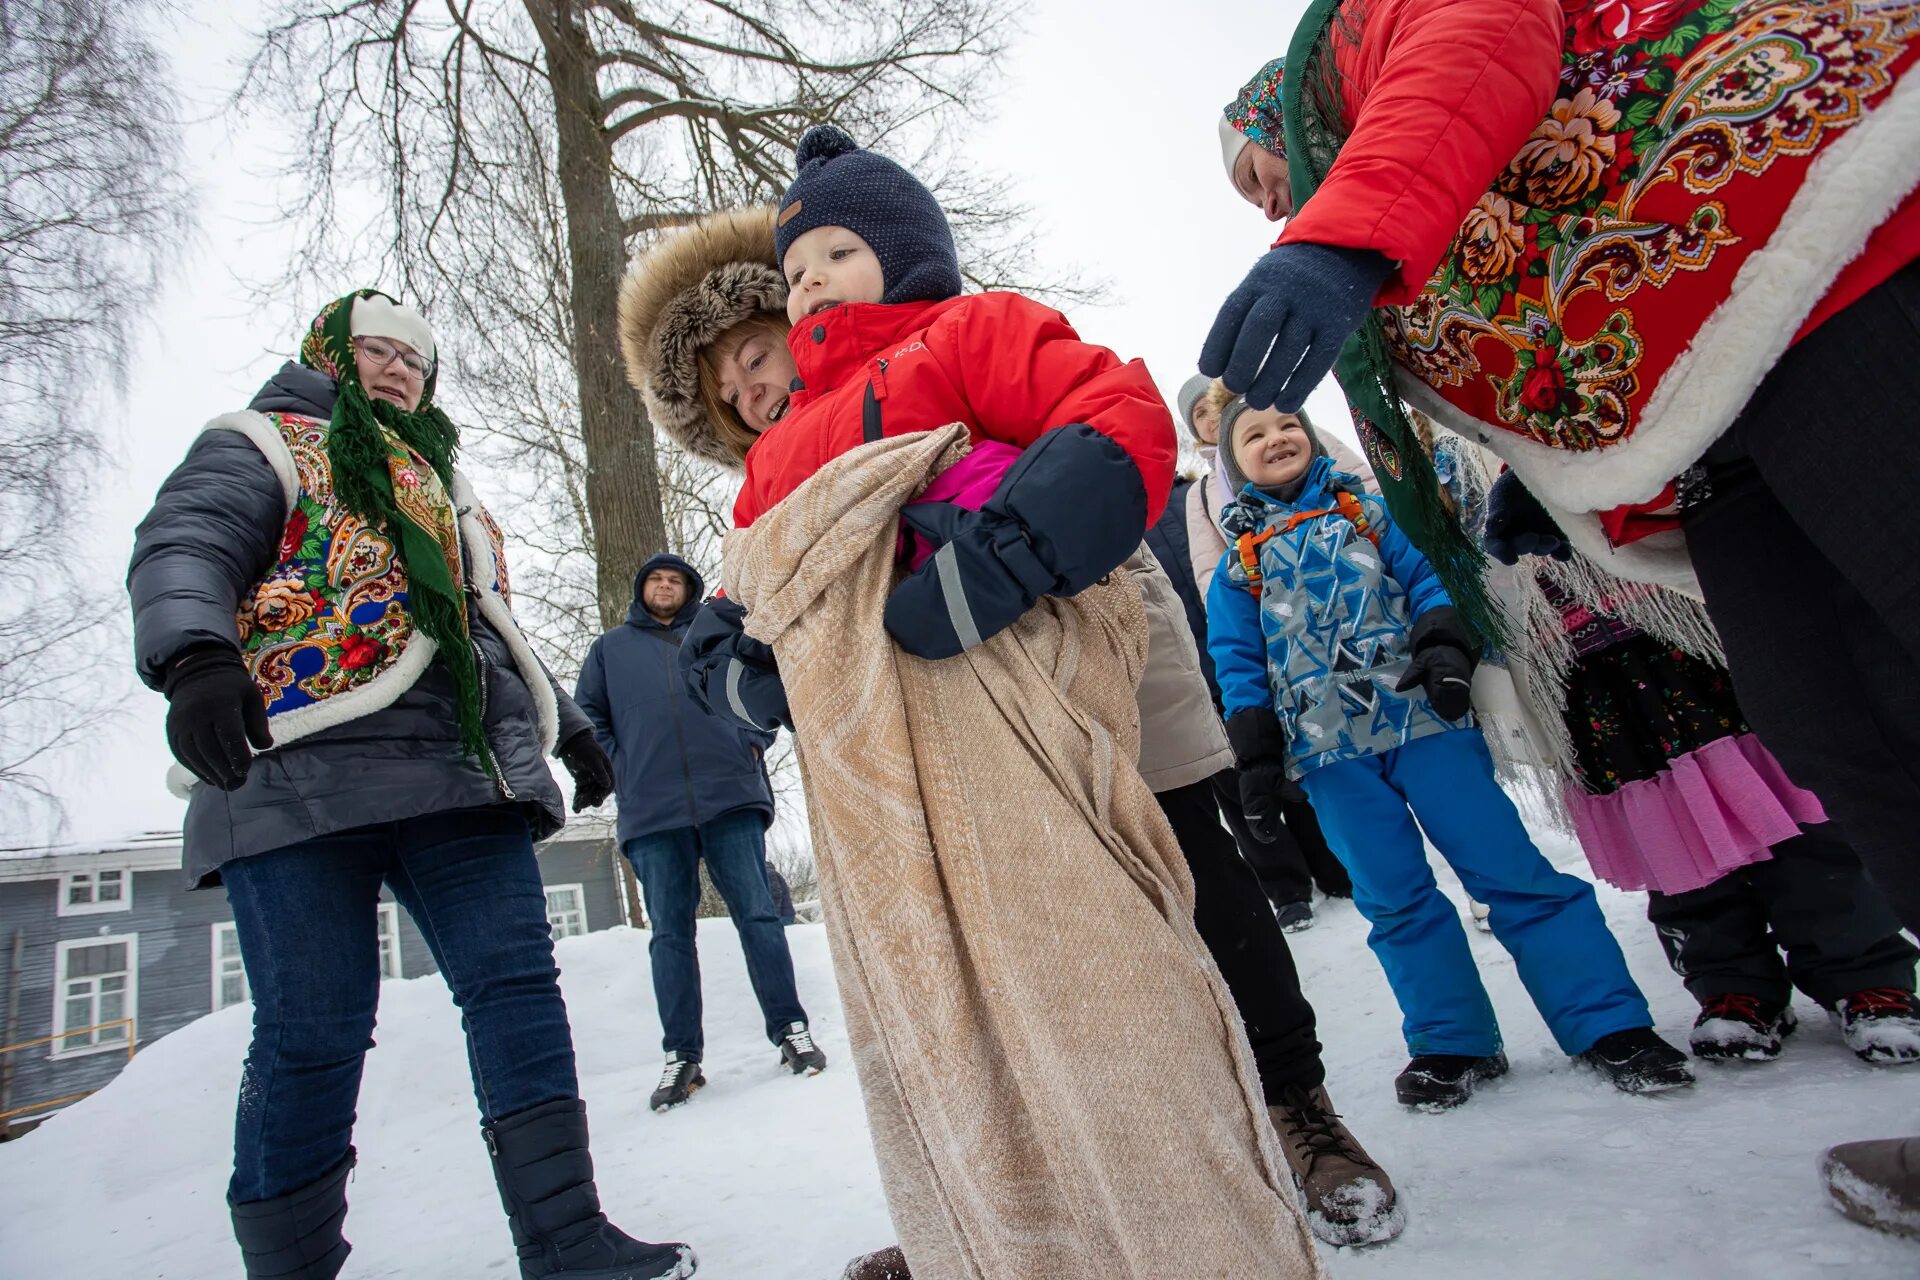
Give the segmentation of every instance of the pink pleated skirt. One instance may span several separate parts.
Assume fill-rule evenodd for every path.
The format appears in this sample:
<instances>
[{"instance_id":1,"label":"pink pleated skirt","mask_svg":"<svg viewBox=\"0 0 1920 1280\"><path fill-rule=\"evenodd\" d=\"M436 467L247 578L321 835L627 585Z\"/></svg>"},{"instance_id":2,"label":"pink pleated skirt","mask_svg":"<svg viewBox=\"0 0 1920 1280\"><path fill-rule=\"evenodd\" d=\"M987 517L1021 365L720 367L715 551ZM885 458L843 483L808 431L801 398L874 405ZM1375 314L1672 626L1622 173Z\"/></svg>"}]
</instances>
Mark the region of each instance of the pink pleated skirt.
<instances>
[{"instance_id":1,"label":"pink pleated skirt","mask_svg":"<svg viewBox=\"0 0 1920 1280\"><path fill-rule=\"evenodd\" d=\"M1566 783L1566 799L1580 842L1597 877L1625 890L1679 893L1702 887L1738 868L1770 858L1772 846L1799 834L1801 826L1827 821L1818 797L1792 783L1771 753L1750 733L1716 740L1673 760L1655 777L1632 782L1613 794L1591 795L1576 780Z\"/></svg>"}]
</instances>

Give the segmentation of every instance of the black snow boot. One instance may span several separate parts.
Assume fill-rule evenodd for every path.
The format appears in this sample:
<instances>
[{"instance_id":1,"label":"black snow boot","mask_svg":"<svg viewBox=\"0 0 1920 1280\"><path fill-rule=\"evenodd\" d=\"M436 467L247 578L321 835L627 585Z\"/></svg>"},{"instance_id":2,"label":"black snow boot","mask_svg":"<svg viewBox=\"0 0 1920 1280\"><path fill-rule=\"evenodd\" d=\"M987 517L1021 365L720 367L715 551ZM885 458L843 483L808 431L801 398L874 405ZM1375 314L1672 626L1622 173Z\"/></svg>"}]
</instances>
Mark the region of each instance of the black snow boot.
<instances>
[{"instance_id":1,"label":"black snow boot","mask_svg":"<svg viewBox=\"0 0 1920 1280\"><path fill-rule=\"evenodd\" d=\"M1685 1054L1664 1040L1650 1026L1619 1031L1602 1037L1577 1057L1607 1076L1619 1091L1634 1094L1653 1094L1689 1086L1695 1082Z\"/></svg>"},{"instance_id":2,"label":"black snow boot","mask_svg":"<svg viewBox=\"0 0 1920 1280\"><path fill-rule=\"evenodd\" d=\"M1797 1028L1797 1018L1788 1004L1770 1005L1747 993L1726 993L1705 1000L1690 1032L1689 1043L1694 1055L1705 1060L1722 1061L1771 1061L1781 1054L1784 1039Z\"/></svg>"},{"instance_id":3,"label":"black snow boot","mask_svg":"<svg viewBox=\"0 0 1920 1280\"><path fill-rule=\"evenodd\" d=\"M1509 1068L1507 1059L1502 1051L1489 1056L1425 1054L1415 1056L1395 1080L1396 1098L1404 1105L1425 1111L1436 1112L1456 1107L1467 1101L1477 1084L1506 1074Z\"/></svg>"},{"instance_id":4,"label":"black snow boot","mask_svg":"<svg viewBox=\"0 0 1920 1280\"><path fill-rule=\"evenodd\" d=\"M805 1022L792 1022L782 1036L779 1047L782 1063L795 1074L815 1075L824 1070L827 1064L826 1056L815 1044Z\"/></svg>"},{"instance_id":5,"label":"black snow boot","mask_svg":"<svg viewBox=\"0 0 1920 1280\"><path fill-rule=\"evenodd\" d=\"M229 1201L233 1231L242 1253L247 1280L335 1280L351 1250L341 1233L347 1208L345 1188L356 1157L352 1148L332 1170L301 1189L271 1200L236 1204Z\"/></svg>"},{"instance_id":6,"label":"black snow boot","mask_svg":"<svg viewBox=\"0 0 1920 1280\"><path fill-rule=\"evenodd\" d=\"M483 1131L519 1260L522 1280L680 1280L696 1273L694 1252L683 1243L655 1244L634 1240L610 1224L601 1210L593 1177L584 1104L576 1098L541 1104L494 1123Z\"/></svg>"}]
</instances>

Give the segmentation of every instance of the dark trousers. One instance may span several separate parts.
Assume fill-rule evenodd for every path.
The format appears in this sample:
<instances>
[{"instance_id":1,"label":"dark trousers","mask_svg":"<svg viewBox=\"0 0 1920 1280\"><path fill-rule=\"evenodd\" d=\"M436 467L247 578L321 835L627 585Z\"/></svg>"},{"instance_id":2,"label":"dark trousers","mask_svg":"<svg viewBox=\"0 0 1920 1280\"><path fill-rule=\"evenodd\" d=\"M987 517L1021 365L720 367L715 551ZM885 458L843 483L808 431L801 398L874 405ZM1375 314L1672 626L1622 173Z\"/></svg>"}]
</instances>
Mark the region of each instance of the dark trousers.
<instances>
[{"instance_id":1,"label":"dark trousers","mask_svg":"<svg viewBox=\"0 0 1920 1280\"><path fill-rule=\"evenodd\" d=\"M1216 801L1243 858L1252 868L1266 897L1274 907L1309 901L1315 883L1328 896L1352 897L1352 883L1345 869L1329 847L1310 804L1290 803L1283 804L1283 828L1275 842L1264 841L1252 831L1241 808L1237 770L1227 768L1214 776L1213 785Z\"/></svg>"},{"instance_id":2,"label":"dark trousers","mask_svg":"<svg viewBox=\"0 0 1920 1280\"><path fill-rule=\"evenodd\" d=\"M1703 458L1707 496L1689 503L1683 515L1687 543L1711 616L1724 642L1737 695L1751 725L1797 783L1816 793L1906 927L1920 929L1920 610L1920 559L1910 546L1920 474L1920 263L1914 263L1801 340L1774 367L1733 425Z\"/></svg>"},{"instance_id":3,"label":"dark trousers","mask_svg":"<svg viewBox=\"0 0 1920 1280\"><path fill-rule=\"evenodd\" d=\"M1324 1082L1325 1073L1316 1036L1314 1011L1301 990L1299 976L1284 936L1251 868L1242 858L1221 821L1211 782L1204 781L1155 794L1188 863L1195 885L1195 926L1219 969L1240 1012L1268 1104L1278 1103L1289 1084L1311 1090Z\"/></svg>"},{"instance_id":4,"label":"dark trousers","mask_svg":"<svg viewBox=\"0 0 1920 1280\"><path fill-rule=\"evenodd\" d=\"M462 1014L473 1083L483 1121L503 1119L544 1102L577 1097L574 1053L554 960L545 899L527 824L517 807L455 810L335 833L228 863L221 869L254 1002L254 1031L239 1093L231 1199L237 1203L273 1199L301 1188L336 1166L348 1151L365 1053L371 1046L380 981L377 911L381 886L387 884L422 933Z\"/></svg>"},{"instance_id":5,"label":"dark trousers","mask_svg":"<svg viewBox=\"0 0 1920 1280\"><path fill-rule=\"evenodd\" d=\"M1829 1009L1838 999L1869 988L1914 989L1916 950L1900 932L1900 926L1877 888L1867 879L1854 852L1828 823L1773 847L1773 859L1739 869L1705 887L1679 894L1650 893L1647 918L1655 925L1671 965L1698 1001L1733 993L1749 994L1769 1004L1785 1004L1793 987Z\"/></svg>"},{"instance_id":6,"label":"dark trousers","mask_svg":"<svg viewBox=\"0 0 1920 1280\"><path fill-rule=\"evenodd\" d=\"M650 960L665 1049L693 1062L703 1059L703 1007L695 932L695 913L701 896L698 865L704 859L712 882L726 904L742 944L750 981L763 1013L768 1040L777 1044L790 1023L808 1021L798 998L790 952L768 883L764 847L764 822L758 811L742 810L694 827L678 828L627 840L623 848L639 879L652 931Z\"/></svg>"}]
</instances>

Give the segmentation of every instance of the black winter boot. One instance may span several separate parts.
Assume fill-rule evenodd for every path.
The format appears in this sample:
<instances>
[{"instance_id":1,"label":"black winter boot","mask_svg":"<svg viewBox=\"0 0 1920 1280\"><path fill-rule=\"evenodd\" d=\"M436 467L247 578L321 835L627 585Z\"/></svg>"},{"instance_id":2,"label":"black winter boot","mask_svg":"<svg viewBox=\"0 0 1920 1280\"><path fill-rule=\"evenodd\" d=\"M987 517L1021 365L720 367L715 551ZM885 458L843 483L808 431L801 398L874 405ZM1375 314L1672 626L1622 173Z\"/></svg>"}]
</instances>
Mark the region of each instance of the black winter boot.
<instances>
[{"instance_id":1,"label":"black winter boot","mask_svg":"<svg viewBox=\"0 0 1920 1280\"><path fill-rule=\"evenodd\" d=\"M576 1098L544 1103L495 1122L483 1131L520 1263L522 1280L681 1280L696 1273L694 1252L684 1244L653 1244L634 1240L610 1224L601 1210L593 1176L584 1104Z\"/></svg>"},{"instance_id":2,"label":"black winter boot","mask_svg":"<svg viewBox=\"0 0 1920 1280\"><path fill-rule=\"evenodd\" d=\"M1651 1028L1633 1028L1605 1035L1576 1057L1609 1078L1616 1088L1630 1094L1654 1094L1692 1085L1696 1081L1687 1064L1686 1055L1663 1039Z\"/></svg>"},{"instance_id":3,"label":"black winter boot","mask_svg":"<svg viewBox=\"0 0 1920 1280\"><path fill-rule=\"evenodd\" d=\"M229 1200L233 1231L242 1253L247 1280L335 1280L351 1248L341 1235L347 1207L345 1187L356 1158L352 1148L333 1169L306 1186L276 1199L236 1204Z\"/></svg>"}]
</instances>

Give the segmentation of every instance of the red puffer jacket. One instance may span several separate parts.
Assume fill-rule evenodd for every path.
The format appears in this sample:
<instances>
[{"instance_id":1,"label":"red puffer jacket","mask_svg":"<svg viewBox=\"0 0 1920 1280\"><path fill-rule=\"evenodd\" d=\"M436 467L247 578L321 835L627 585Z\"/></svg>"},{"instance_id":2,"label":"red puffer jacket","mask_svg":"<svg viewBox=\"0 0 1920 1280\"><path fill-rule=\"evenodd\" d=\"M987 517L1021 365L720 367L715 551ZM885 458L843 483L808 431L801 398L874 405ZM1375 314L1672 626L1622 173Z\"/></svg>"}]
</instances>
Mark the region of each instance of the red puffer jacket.
<instances>
[{"instance_id":1,"label":"red puffer jacket","mask_svg":"<svg viewBox=\"0 0 1920 1280\"><path fill-rule=\"evenodd\" d=\"M985 293L931 303L842 305L798 324L788 339L804 389L794 393L790 414L757 441L745 456L745 481L734 509L735 525L746 528L834 458L880 435L901 435L963 422L977 439L1000 440L1024 449L1050 428L1083 423L1119 443L1139 468L1147 498L1147 525L1153 524L1165 506L1174 474L1177 443L1171 416L1142 361L1123 362L1106 348L1082 342L1061 314L1016 294Z\"/></svg>"},{"instance_id":2,"label":"red puffer jacket","mask_svg":"<svg viewBox=\"0 0 1920 1280\"><path fill-rule=\"evenodd\" d=\"M1377 299L1381 304L1409 304L1420 293L1474 206L1533 133L1554 104L1569 17L1587 9L1611 24L1669 24L1693 5L1675 0L1348 0L1330 32L1350 133L1327 180L1287 226L1275 244L1299 241L1376 250L1401 266ZM1799 332L1801 336L1920 256L1920 192L1915 192L1873 233L1863 253L1841 272Z\"/></svg>"}]
</instances>

